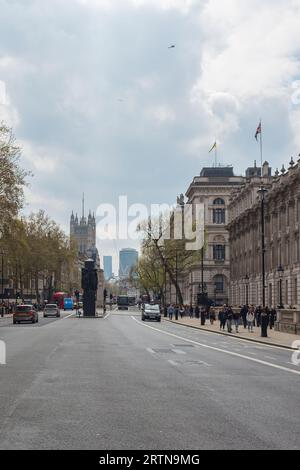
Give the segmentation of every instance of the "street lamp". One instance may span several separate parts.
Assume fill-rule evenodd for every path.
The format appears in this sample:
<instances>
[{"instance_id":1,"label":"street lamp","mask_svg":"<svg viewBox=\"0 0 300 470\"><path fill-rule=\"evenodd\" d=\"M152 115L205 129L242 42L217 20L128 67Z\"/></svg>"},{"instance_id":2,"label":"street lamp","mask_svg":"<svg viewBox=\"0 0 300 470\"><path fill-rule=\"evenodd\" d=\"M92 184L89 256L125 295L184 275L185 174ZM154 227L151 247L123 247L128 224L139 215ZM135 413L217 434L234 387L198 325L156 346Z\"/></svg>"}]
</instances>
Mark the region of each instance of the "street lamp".
<instances>
[{"instance_id":1,"label":"street lamp","mask_svg":"<svg viewBox=\"0 0 300 470\"><path fill-rule=\"evenodd\" d=\"M249 277L247 273L245 277L246 285L246 304L248 307L249 299Z\"/></svg>"},{"instance_id":2,"label":"street lamp","mask_svg":"<svg viewBox=\"0 0 300 470\"><path fill-rule=\"evenodd\" d=\"M266 303L265 300L265 196L268 190L264 187L262 185L258 192L261 198L261 248L262 270L262 294L263 306L264 308Z\"/></svg>"},{"instance_id":3,"label":"street lamp","mask_svg":"<svg viewBox=\"0 0 300 470\"><path fill-rule=\"evenodd\" d=\"M284 308L282 300L282 279L284 271L284 269L281 264L280 264L277 270L279 275L279 302L280 304L278 308L281 309L283 309Z\"/></svg>"}]
</instances>

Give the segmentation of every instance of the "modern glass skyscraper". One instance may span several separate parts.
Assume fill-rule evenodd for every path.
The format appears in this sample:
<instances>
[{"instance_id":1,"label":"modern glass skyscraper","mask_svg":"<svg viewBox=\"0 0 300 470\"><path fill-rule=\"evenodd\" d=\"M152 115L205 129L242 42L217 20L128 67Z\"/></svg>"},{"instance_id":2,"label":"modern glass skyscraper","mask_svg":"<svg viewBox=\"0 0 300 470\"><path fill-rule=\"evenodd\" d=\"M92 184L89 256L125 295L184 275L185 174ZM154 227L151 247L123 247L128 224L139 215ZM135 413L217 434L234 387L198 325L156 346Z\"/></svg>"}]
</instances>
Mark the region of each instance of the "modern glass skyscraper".
<instances>
[{"instance_id":1,"label":"modern glass skyscraper","mask_svg":"<svg viewBox=\"0 0 300 470\"><path fill-rule=\"evenodd\" d=\"M104 275L106 280L109 280L111 277L112 279L112 256L103 256L103 261Z\"/></svg>"},{"instance_id":2,"label":"modern glass skyscraper","mask_svg":"<svg viewBox=\"0 0 300 470\"><path fill-rule=\"evenodd\" d=\"M134 249L130 248L125 248L120 251L119 256L119 278L123 278L128 276L132 267L136 265L138 260L138 251Z\"/></svg>"}]
</instances>

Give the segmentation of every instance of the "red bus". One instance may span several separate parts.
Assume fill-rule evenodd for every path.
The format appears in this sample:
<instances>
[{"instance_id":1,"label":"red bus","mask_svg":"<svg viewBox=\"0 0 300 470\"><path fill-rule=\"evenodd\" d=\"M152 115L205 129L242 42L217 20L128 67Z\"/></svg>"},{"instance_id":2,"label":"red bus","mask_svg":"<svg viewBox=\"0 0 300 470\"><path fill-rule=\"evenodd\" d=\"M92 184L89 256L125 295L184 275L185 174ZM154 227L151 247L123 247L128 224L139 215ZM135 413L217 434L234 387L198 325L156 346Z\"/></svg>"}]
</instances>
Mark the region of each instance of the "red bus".
<instances>
[{"instance_id":1,"label":"red bus","mask_svg":"<svg viewBox=\"0 0 300 470\"><path fill-rule=\"evenodd\" d=\"M67 293L63 292L55 292L53 295L53 301L57 304L60 309L64 309L64 299L68 297L70 297Z\"/></svg>"}]
</instances>

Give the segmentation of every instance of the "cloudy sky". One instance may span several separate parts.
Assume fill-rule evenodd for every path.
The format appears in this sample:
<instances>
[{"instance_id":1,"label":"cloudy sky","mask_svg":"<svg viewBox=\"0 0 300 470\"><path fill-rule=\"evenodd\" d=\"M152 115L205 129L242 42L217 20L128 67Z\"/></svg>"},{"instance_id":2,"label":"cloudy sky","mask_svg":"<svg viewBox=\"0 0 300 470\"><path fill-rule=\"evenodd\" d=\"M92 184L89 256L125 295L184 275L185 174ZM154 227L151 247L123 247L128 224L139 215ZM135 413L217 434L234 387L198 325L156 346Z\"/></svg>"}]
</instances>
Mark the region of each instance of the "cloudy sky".
<instances>
[{"instance_id":1,"label":"cloudy sky","mask_svg":"<svg viewBox=\"0 0 300 470\"><path fill-rule=\"evenodd\" d=\"M263 121L264 141L264 157L275 168L289 162L291 156L300 154L300 0L0 0L0 117L13 126L17 138L23 148L22 164L34 172L27 194L27 212L43 208L67 230L71 210L80 212L82 191L86 193L86 206L95 211L101 203L116 203L119 195L128 195L128 203L173 203L177 195L186 190L193 177L200 172L202 166L212 164L213 156L207 152L217 137L219 144L220 163L233 166L237 174L244 172L246 166L259 159L259 149L253 136L261 116ZM99 253L116 255L117 249L131 242L98 243Z\"/></svg>"}]
</instances>

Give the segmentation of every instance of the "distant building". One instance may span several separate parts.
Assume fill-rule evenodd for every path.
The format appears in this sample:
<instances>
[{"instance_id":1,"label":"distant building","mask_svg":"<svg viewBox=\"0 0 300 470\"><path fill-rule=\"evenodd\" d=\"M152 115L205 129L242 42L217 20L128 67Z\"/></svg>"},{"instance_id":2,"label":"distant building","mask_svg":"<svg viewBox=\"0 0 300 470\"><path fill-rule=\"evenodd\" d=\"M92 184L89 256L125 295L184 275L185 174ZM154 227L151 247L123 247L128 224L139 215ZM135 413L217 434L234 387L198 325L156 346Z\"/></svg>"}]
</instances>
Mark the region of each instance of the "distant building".
<instances>
[{"instance_id":1,"label":"distant building","mask_svg":"<svg viewBox=\"0 0 300 470\"><path fill-rule=\"evenodd\" d=\"M105 279L107 280L111 279L113 275L112 270L112 256L103 256L103 266Z\"/></svg>"},{"instance_id":2,"label":"distant building","mask_svg":"<svg viewBox=\"0 0 300 470\"><path fill-rule=\"evenodd\" d=\"M240 176L235 176L232 167L223 167L209 167L203 168L199 176L195 177L187 190L186 195L188 199L187 204L195 205L198 204L204 204L204 212L206 236L206 243L203 267L204 288L210 298L220 305L229 301L230 274L230 258L229 235L227 227L228 219L228 207L231 193L234 188L239 188L244 182L244 178ZM201 261L199 256L199 262L194 265L190 268L189 273L184 274L182 282L182 290L185 303L197 303L197 295L200 291L201 277ZM174 300L174 296L170 299Z\"/></svg>"},{"instance_id":3,"label":"distant building","mask_svg":"<svg viewBox=\"0 0 300 470\"><path fill-rule=\"evenodd\" d=\"M132 267L136 265L138 260L138 251L134 249L130 248L125 248L120 251L119 256L119 277L122 278L128 277L129 274Z\"/></svg>"}]
</instances>

